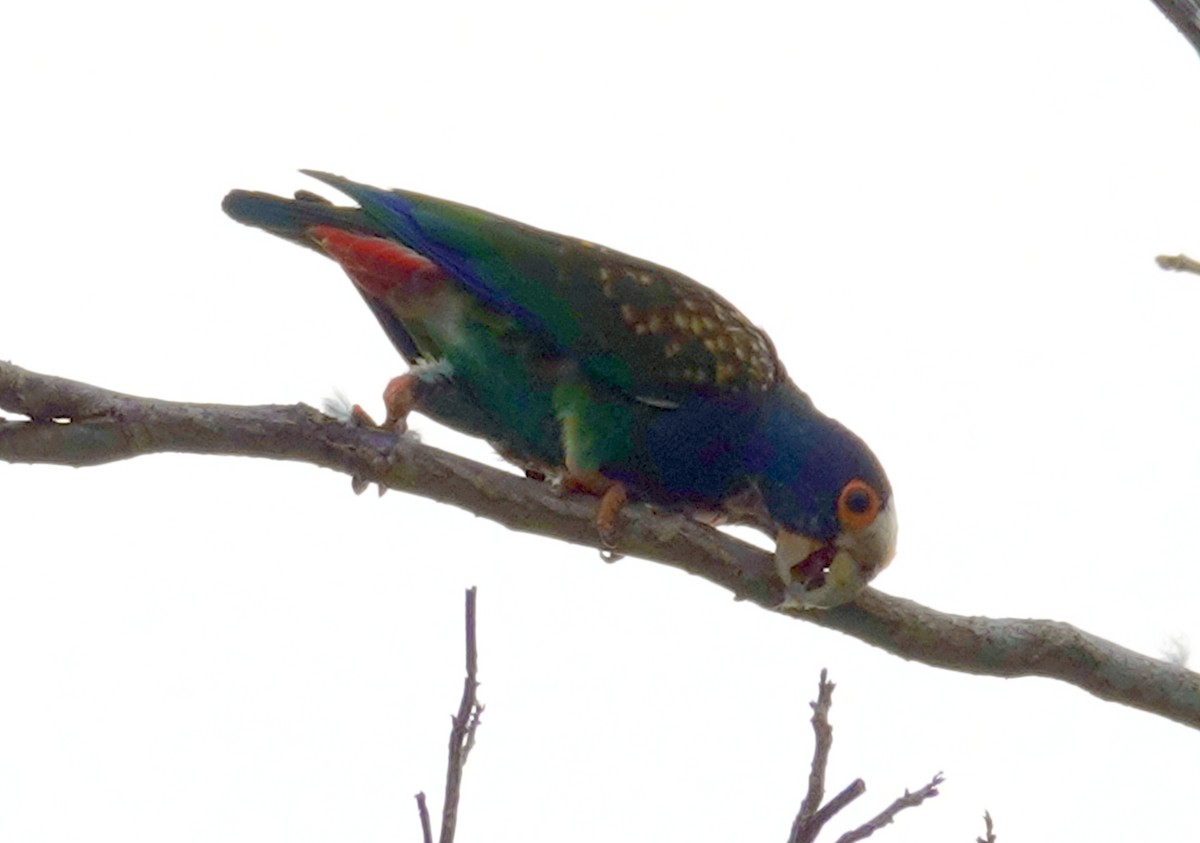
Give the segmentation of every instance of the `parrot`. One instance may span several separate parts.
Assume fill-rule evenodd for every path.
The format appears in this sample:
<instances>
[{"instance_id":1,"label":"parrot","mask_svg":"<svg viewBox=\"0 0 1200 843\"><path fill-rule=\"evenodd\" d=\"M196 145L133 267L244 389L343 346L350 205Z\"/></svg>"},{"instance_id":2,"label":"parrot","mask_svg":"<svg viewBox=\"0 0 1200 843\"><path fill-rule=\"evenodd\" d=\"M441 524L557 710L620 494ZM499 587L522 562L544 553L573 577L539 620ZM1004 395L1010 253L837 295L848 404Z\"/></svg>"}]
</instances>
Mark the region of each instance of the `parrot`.
<instances>
[{"instance_id":1,"label":"parrot","mask_svg":"<svg viewBox=\"0 0 1200 843\"><path fill-rule=\"evenodd\" d=\"M557 234L476 208L410 191L380 189L323 172L301 170L356 203L342 206L306 189L288 197L237 189L225 196L223 210L234 219L315 251L339 263L409 368L385 389L389 425L401 430L408 413L414 410L465 433L485 439L505 458L536 478L557 478L568 489L600 497L596 527L611 547L617 514L629 499L708 522L750 524L775 540L774 566L783 586L783 607L827 610L852 600L895 555L897 524L892 489L880 462L860 437L819 410L788 376L770 338L725 298L681 273L582 239Z\"/></svg>"}]
</instances>

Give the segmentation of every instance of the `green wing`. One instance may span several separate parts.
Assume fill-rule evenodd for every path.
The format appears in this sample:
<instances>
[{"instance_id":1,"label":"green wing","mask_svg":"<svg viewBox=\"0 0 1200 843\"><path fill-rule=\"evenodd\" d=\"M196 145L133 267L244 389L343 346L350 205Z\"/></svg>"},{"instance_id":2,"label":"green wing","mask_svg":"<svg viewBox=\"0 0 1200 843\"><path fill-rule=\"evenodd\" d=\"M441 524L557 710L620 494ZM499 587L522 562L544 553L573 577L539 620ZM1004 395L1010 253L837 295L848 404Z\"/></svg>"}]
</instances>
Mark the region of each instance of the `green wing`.
<instances>
[{"instance_id":1,"label":"green wing","mask_svg":"<svg viewBox=\"0 0 1200 843\"><path fill-rule=\"evenodd\" d=\"M539 334L567 360L579 366L584 377L652 405L671 407L701 393L765 390L785 377L768 337L721 296L680 273L582 240L552 233L474 208L407 191L384 191L323 173L308 172L358 201L366 215L388 233L449 271L475 298L518 321L523 331Z\"/></svg>"}]
</instances>

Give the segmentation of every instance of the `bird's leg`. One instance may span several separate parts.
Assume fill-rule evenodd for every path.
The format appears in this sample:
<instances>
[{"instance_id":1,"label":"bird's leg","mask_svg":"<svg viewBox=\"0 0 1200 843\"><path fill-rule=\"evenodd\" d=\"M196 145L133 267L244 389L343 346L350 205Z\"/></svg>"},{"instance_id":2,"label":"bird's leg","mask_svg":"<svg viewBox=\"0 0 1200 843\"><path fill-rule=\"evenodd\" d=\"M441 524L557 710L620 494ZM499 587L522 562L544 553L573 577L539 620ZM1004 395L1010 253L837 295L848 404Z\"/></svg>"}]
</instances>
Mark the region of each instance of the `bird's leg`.
<instances>
[{"instance_id":1,"label":"bird's leg","mask_svg":"<svg viewBox=\"0 0 1200 843\"><path fill-rule=\"evenodd\" d=\"M595 521L603 546L610 550L616 546L616 521L622 508L628 500L627 488L621 482L612 480L595 471L591 472L570 472L563 479L563 486L570 491L577 491L601 497Z\"/></svg>"},{"instance_id":2,"label":"bird's leg","mask_svg":"<svg viewBox=\"0 0 1200 843\"><path fill-rule=\"evenodd\" d=\"M407 429L407 417L417 404L415 392L419 377L410 372L393 378L387 385L383 393L383 400L387 415L383 425L377 425L369 414L358 404L353 405L351 412L354 422L365 426L378 427L402 435Z\"/></svg>"},{"instance_id":3,"label":"bird's leg","mask_svg":"<svg viewBox=\"0 0 1200 843\"><path fill-rule=\"evenodd\" d=\"M391 431L398 435L404 434L407 429L407 416L416 405L415 389L418 382L417 376L410 372L393 378L384 389L383 398L387 415L383 425L377 425L373 419L361 405L355 403L351 409L351 420L354 424ZM366 478L356 476L352 478L352 488L356 494L360 494L371 484ZM386 486L379 484L380 497L386 492Z\"/></svg>"},{"instance_id":4,"label":"bird's leg","mask_svg":"<svg viewBox=\"0 0 1200 843\"><path fill-rule=\"evenodd\" d=\"M387 412L384 427L399 434L407 431L407 415L417 406L416 389L418 382L418 378L413 372L409 372L392 379L385 388L383 395L384 404Z\"/></svg>"},{"instance_id":5,"label":"bird's leg","mask_svg":"<svg viewBox=\"0 0 1200 843\"><path fill-rule=\"evenodd\" d=\"M396 241L372 234L319 224L304 230L308 241L342 265L360 292L380 315L385 329L395 342L402 337L399 346L410 360L417 356L417 350L403 325L406 318L418 322L448 312L460 303L460 296L451 283L448 273L428 258ZM417 404L416 390L420 379L417 373L410 372L391 380L383 393L387 417L382 427L400 434L406 432L406 416ZM356 405L352 412L357 423L375 426L369 415ZM306 202L322 201L317 196L306 193L296 198Z\"/></svg>"},{"instance_id":6,"label":"bird's leg","mask_svg":"<svg viewBox=\"0 0 1200 843\"><path fill-rule=\"evenodd\" d=\"M625 486L618 482L611 485L602 495L596 518L596 524L602 541L609 550L616 547L616 520L618 516L628 499L628 494Z\"/></svg>"}]
</instances>

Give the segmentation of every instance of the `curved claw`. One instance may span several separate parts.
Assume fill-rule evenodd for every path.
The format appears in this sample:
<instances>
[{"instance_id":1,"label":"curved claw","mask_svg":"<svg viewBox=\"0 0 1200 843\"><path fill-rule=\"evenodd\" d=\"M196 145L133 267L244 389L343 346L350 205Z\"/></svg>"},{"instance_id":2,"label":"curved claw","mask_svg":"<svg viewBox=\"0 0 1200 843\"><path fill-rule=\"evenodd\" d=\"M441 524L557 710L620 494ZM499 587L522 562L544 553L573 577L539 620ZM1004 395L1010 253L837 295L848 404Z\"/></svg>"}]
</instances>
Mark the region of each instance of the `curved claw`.
<instances>
[{"instance_id":1,"label":"curved claw","mask_svg":"<svg viewBox=\"0 0 1200 843\"><path fill-rule=\"evenodd\" d=\"M415 390L418 380L414 374L406 373L391 380L385 388L383 396L387 417L382 425L378 425L362 406L357 404L353 405L350 412L350 422L356 425L390 431L402 436L407 430L407 415L416 405ZM355 494L362 494L372 481L355 476L352 480L352 488ZM387 487L379 483L378 491L380 498L386 493ZM389 455L389 462L393 461L393 456Z\"/></svg>"},{"instance_id":2,"label":"curved claw","mask_svg":"<svg viewBox=\"0 0 1200 843\"><path fill-rule=\"evenodd\" d=\"M613 561L620 556L614 553L617 543L618 532L616 523L622 508L628 500L628 493L624 484L605 477L596 471L583 474L568 473L563 479L563 485L567 490L587 493L601 498L597 511L595 522L606 561Z\"/></svg>"},{"instance_id":3,"label":"curved claw","mask_svg":"<svg viewBox=\"0 0 1200 843\"><path fill-rule=\"evenodd\" d=\"M383 393L383 399L386 415L385 421L381 424L377 424L369 413L359 404L354 404L350 411L350 421L357 425L391 431L399 435L407 431L407 416L416 406L416 389L418 382L417 376L410 372L393 378L387 385Z\"/></svg>"},{"instance_id":4,"label":"curved claw","mask_svg":"<svg viewBox=\"0 0 1200 843\"><path fill-rule=\"evenodd\" d=\"M355 404L351 407L349 421L353 424L362 427L366 427L377 428L378 426L368 412L360 404Z\"/></svg>"},{"instance_id":5,"label":"curved claw","mask_svg":"<svg viewBox=\"0 0 1200 843\"><path fill-rule=\"evenodd\" d=\"M627 491L624 485L620 483L612 483L604 493L601 499L596 518L596 526L605 550L611 551L615 550L617 535L616 522L621 510L628 499Z\"/></svg>"}]
</instances>

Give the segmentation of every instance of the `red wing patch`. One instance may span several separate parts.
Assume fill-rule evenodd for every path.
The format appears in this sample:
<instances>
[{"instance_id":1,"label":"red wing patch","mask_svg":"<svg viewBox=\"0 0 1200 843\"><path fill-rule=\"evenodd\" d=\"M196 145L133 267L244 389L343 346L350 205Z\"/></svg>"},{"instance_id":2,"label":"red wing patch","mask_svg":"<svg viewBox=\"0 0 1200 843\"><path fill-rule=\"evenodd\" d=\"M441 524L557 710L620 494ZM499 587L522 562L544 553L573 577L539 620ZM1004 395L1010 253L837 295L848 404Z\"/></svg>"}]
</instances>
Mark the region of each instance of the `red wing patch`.
<instances>
[{"instance_id":1,"label":"red wing patch","mask_svg":"<svg viewBox=\"0 0 1200 843\"><path fill-rule=\"evenodd\" d=\"M392 300L416 302L436 292L448 277L440 267L425 257L392 240L347 231L329 226L317 225L307 230L312 240L341 265L358 287L370 297L381 300L392 294Z\"/></svg>"}]
</instances>

